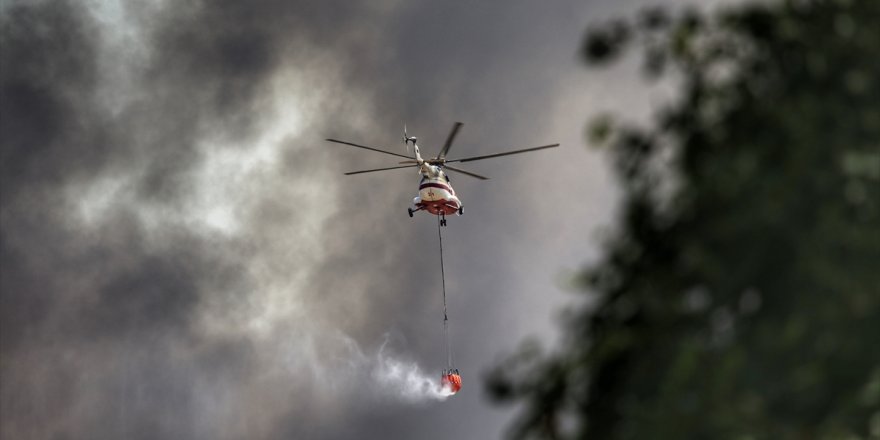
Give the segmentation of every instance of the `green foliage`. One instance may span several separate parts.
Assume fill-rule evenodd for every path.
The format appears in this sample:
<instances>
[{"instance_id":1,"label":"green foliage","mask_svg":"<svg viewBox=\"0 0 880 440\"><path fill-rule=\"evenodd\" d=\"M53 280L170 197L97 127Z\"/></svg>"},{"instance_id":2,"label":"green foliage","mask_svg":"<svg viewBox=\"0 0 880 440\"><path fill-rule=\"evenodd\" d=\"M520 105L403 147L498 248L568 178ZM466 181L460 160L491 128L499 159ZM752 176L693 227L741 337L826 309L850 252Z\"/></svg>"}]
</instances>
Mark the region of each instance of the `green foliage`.
<instances>
[{"instance_id":1,"label":"green foliage","mask_svg":"<svg viewBox=\"0 0 880 440\"><path fill-rule=\"evenodd\" d=\"M582 279L589 300L566 322L566 338L558 352L545 354L533 346L489 375L488 388L499 400L523 402L525 408L513 431L518 437L622 439L706 438L801 439L880 438L880 24L880 0L848 1L801 1L743 6L708 19L690 11L672 18L659 9L645 13L635 24L615 22L589 33L582 51L589 64L608 63L633 40L643 47L648 75L672 75L683 80L680 98L657 117L651 128L623 126L603 118L590 129L592 139L609 143L625 195L617 233L607 244L604 262L584 272Z\"/></svg>"}]
</instances>

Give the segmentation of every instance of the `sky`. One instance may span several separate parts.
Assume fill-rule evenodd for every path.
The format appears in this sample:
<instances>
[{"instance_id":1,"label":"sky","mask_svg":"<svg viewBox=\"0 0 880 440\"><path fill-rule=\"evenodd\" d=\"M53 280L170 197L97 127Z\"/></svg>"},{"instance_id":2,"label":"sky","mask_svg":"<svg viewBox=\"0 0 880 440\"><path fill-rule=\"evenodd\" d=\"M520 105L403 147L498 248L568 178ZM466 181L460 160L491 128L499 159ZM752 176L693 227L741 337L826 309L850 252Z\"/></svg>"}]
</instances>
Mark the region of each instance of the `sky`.
<instances>
[{"instance_id":1,"label":"sky","mask_svg":"<svg viewBox=\"0 0 880 440\"><path fill-rule=\"evenodd\" d=\"M589 117L610 111L632 120L645 120L672 96L669 87L646 87L633 59L608 70L588 71L577 55L587 25L634 14L657 1L474 2L265 0L249 1L4 1L0 2L0 197L0 438L183 439L502 438L517 408L493 405L483 391L482 377L529 337L552 347L565 305L589 299L567 286L572 274L600 258L602 237L612 231L618 191L602 151L586 147L584 130ZM396 165L394 158L323 141L329 136L405 153L401 138L404 123L426 154L436 153L455 121L464 122L449 159L561 142L561 148L461 165L492 180L451 175L465 215L449 218L443 237L451 340L465 387L452 398L432 391L445 362L436 217L421 213L406 215L420 176L412 169L344 177L345 171Z\"/></svg>"}]
</instances>

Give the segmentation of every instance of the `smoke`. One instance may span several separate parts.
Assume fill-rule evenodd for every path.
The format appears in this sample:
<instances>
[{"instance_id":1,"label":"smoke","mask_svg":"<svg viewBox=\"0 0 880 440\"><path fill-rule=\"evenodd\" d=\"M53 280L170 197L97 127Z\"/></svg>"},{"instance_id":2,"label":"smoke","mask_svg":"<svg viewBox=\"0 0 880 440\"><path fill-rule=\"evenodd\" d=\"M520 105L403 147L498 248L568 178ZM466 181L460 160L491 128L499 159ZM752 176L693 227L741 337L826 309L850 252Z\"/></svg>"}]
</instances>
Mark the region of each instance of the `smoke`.
<instances>
[{"instance_id":1,"label":"smoke","mask_svg":"<svg viewBox=\"0 0 880 440\"><path fill-rule=\"evenodd\" d=\"M580 144L585 106L580 85L558 69L581 72L574 59L588 9L573 1L554 9L523 1L500 8L492 3L304 0L154 2L9 0L0 4L0 201L0 438L259 438L496 438L504 419L473 391L456 397L454 405L426 405L448 397L426 366L439 356L441 309L435 219L406 216L418 177L411 169L344 179L341 172L385 166L381 156L322 142L328 136L391 149L404 123L434 153L456 119L468 123L454 150L463 156L555 142L572 147L522 160L479 164L473 172L490 171L491 182L455 181L472 213L455 219L446 268L454 340L461 341L460 366L474 372L488 366L495 352L516 343L524 333L543 328L561 293L547 287L562 261L580 261L585 251L571 240L601 221L612 192L595 157L585 174ZM604 201L571 205L571 194ZM471 423L447 424L450 416Z\"/></svg>"},{"instance_id":2,"label":"smoke","mask_svg":"<svg viewBox=\"0 0 880 440\"><path fill-rule=\"evenodd\" d=\"M373 127L371 80L351 79L351 72L368 70L371 63L357 48L374 44L385 13L381 6L349 9L346 15L320 2L261 2L215 5L160 3L143 6L123 2L10 2L0 7L2 30L2 139L0 323L0 438L263 438L300 437L338 415L352 401L369 400L383 391L372 385L371 372L381 370L379 357L362 355L390 325L372 310L382 305L382 294L371 296L373 286L396 281L374 279L382 258L371 264L364 251L384 210L378 209L354 222L338 210L364 200L342 192L338 176L351 159L319 143L331 130L361 138L365 127ZM375 198L393 197L401 191L392 182L375 186ZM394 248L388 248L384 258L395 262Z\"/></svg>"}]
</instances>

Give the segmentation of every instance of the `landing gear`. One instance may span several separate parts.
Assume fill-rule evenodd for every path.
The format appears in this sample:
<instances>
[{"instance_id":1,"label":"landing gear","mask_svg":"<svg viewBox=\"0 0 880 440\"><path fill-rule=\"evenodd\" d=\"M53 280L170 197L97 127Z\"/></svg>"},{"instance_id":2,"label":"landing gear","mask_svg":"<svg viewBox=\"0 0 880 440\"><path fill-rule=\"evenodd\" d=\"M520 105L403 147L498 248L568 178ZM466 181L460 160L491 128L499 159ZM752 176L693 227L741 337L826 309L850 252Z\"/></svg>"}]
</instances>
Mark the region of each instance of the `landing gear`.
<instances>
[{"instance_id":1,"label":"landing gear","mask_svg":"<svg viewBox=\"0 0 880 440\"><path fill-rule=\"evenodd\" d=\"M411 218L413 217L414 212L411 208L407 208L408 213Z\"/></svg>"},{"instance_id":2,"label":"landing gear","mask_svg":"<svg viewBox=\"0 0 880 440\"><path fill-rule=\"evenodd\" d=\"M462 215L463 213L463 207L459 207L458 212L459 215Z\"/></svg>"},{"instance_id":3,"label":"landing gear","mask_svg":"<svg viewBox=\"0 0 880 440\"><path fill-rule=\"evenodd\" d=\"M445 227L447 224L445 217L445 213L444 215L441 215L440 223L440 227L441 226Z\"/></svg>"}]
</instances>

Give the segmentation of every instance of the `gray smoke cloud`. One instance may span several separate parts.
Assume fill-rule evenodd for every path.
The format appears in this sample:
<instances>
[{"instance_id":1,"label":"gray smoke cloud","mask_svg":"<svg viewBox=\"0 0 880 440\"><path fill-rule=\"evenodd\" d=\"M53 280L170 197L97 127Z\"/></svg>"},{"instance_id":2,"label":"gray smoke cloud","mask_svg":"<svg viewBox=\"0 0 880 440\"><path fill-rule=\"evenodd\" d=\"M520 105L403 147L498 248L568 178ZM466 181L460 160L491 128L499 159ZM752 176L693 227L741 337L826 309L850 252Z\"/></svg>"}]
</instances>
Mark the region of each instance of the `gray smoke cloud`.
<instances>
[{"instance_id":1,"label":"gray smoke cloud","mask_svg":"<svg viewBox=\"0 0 880 440\"><path fill-rule=\"evenodd\" d=\"M0 222L0 438L211 438L490 438L499 436L511 412L488 405L479 389L480 374L528 334L552 341L556 310L568 300L558 279L598 255L590 232L610 221L616 192L598 154L581 149L583 121L598 108L624 109L645 117L650 108L630 109L640 94L623 86L609 90L600 76L586 77L575 56L586 23L635 9L643 2L561 2L551 8L534 3L277 1L149 2L43 0L0 3L0 144ZM444 237L452 337L465 385L454 398L435 387L445 360L435 218L405 216L419 177L411 170L344 178L343 171L393 165L390 158L323 142L329 136L405 152L398 140L403 122L433 154L455 120L466 122L450 157L562 142L563 149L468 167L494 179L484 183L453 175L466 215L450 219Z\"/></svg>"}]
</instances>

